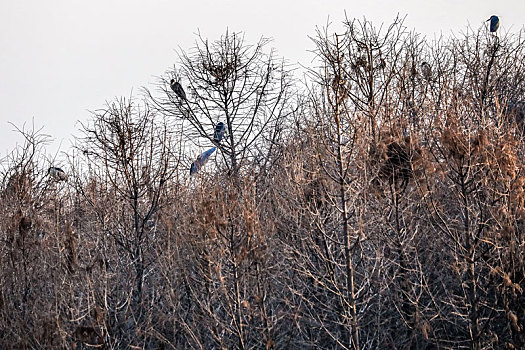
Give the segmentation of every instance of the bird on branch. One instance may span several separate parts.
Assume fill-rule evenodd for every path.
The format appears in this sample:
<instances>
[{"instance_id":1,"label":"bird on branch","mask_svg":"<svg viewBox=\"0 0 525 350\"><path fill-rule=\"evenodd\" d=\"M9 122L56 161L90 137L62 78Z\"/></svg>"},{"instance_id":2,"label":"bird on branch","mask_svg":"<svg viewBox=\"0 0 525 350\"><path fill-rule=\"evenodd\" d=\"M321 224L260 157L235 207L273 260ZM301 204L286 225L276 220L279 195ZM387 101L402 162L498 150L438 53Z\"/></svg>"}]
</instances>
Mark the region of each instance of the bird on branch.
<instances>
[{"instance_id":1,"label":"bird on branch","mask_svg":"<svg viewBox=\"0 0 525 350\"><path fill-rule=\"evenodd\" d=\"M171 79L170 84L171 89L175 92L178 97L184 100L187 100L185 92L180 83L175 81L175 79Z\"/></svg>"}]
</instances>

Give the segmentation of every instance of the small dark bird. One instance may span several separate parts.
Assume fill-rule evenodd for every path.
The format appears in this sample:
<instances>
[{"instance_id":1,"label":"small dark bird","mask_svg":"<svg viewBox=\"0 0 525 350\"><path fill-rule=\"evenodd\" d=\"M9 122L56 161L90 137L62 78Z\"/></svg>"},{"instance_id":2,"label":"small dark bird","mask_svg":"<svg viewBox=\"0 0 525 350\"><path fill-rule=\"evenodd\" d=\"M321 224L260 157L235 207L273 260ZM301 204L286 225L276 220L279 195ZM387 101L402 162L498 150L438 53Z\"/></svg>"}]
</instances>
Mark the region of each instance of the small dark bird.
<instances>
[{"instance_id":1,"label":"small dark bird","mask_svg":"<svg viewBox=\"0 0 525 350\"><path fill-rule=\"evenodd\" d=\"M184 90L179 82L177 82L173 79L171 79L170 84L171 89L176 93L178 97L184 100L186 100L186 95Z\"/></svg>"},{"instance_id":2,"label":"small dark bird","mask_svg":"<svg viewBox=\"0 0 525 350\"><path fill-rule=\"evenodd\" d=\"M48 170L48 174L53 178L58 181L67 181L68 177L66 173L60 168L56 167L50 167Z\"/></svg>"},{"instance_id":3,"label":"small dark bird","mask_svg":"<svg viewBox=\"0 0 525 350\"><path fill-rule=\"evenodd\" d=\"M199 158L198 156L197 160L192 163L190 169L190 176L195 174L198 170L197 165L198 160L199 162Z\"/></svg>"},{"instance_id":4,"label":"small dark bird","mask_svg":"<svg viewBox=\"0 0 525 350\"><path fill-rule=\"evenodd\" d=\"M499 20L498 16L494 15L493 15L486 21L490 21L490 32L496 32L499 27Z\"/></svg>"},{"instance_id":5,"label":"small dark bird","mask_svg":"<svg viewBox=\"0 0 525 350\"><path fill-rule=\"evenodd\" d=\"M430 80L432 76L432 74L431 67L429 63L424 61L424 62L421 63L421 69L422 73L425 78L425 79Z\"/></svg>"},{"instance_id":6,"label":"small dark bird","mask_svg":"<svg viewBox=\"0 0 525 350\"><path fill-rule=\"evenodd\" d=\"M224 123L223 122L219 122L215 127L215 129L213 139L216 144L220 143L225 133L226 129L226 127Z\"/></svg>"},{"instance_id":7,"label":"small dark bird","mask_svg":"<svg viewBox=\"0 0 525 350\"><path fill-rule=\"evenodd\" d=\"M199 171L205 164L208 160L211 155L216 149L216 147L213 147L199 155L195 161L192 164L190 168L190 175L193 175Z\"/></svg>"}]
</instances>

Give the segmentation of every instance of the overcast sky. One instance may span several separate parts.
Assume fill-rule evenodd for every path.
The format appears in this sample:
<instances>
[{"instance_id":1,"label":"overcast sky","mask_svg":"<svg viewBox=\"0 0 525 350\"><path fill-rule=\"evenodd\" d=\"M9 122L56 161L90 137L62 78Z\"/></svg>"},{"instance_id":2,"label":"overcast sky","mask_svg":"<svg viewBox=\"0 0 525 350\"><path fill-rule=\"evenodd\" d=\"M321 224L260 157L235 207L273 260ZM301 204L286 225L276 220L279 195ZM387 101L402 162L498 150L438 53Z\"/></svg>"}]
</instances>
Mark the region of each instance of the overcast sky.
<instances>
[{"instance_id":1,"label":"overcast sky","mask_svg":"<svg viewBox=\"0 0 525 350\"><path fill-rule=\"evenodd\" d=\"M262 36L273 38L272 46L276 48L278 53L293 63L299 62L308 65L312 57L308 50L314 48L307 36L314 36L316 26L323 27L329 20L336 25L344 19L345 9L348 18L367 18L377 26L390 23L398 13L406 17L405 25L429 38L442 34L446 37L466 29L467 25L477 29L491 14L498 14L501 22L500 30L516 32L524 26L525 0L507 1L456 0L428 1L405 0L401 1L309 0L298 1L278 0L251 1L233 0L226 1L212 0L188 1L82 0L0 0L0 160L22 140L9 122L20 126L43 128L43 132L52 136L54 141L47 149L49 153L68 150L79 121L88 121L89 111L103 107L106 101L118 96L129 96L131 92L138 93L142 86L149 86L176 62L176 48L189 49L195 41L195 33L199 30L204 37L217 40L226 30L245 32L247 41L253 43Z\"/></svg>"}]
</instances>

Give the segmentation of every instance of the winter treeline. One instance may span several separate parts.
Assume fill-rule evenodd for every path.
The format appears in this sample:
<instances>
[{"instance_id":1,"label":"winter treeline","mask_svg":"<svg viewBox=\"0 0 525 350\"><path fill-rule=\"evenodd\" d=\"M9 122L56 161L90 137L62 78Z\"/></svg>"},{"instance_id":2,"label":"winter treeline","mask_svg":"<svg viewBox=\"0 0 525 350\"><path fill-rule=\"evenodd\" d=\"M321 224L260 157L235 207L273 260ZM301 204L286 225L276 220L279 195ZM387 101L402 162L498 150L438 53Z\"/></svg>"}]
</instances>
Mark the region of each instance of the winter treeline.
<instances>
[{"instance_id":1,"label":"winter treeline","mask_svg":"<svg viewBox=\"0 0 525 350\"><path fill-rule=\"evenodd\" d=\"M491 33L486 26L448 39L429 42L396 20L389 26L376 27L366 21L345 21L343 32L333 33L330 27L317 31L311 45L316 57L303 80L262 40L254 44L246 42L242 34L228 33L216 40L198 38L196 46L180 53L174 70L168 72L142 97L116 98L81 125L82 136L61 166L63 177L45 157L45 136L25 130L26 143L3 160L0 208L3 218L0 222L0 347L26 349L56 348L153 349L459 349L525 348L525 137L525 33ZM197 170L190 176L193 161Z\"/></svg>"}]
</instances>

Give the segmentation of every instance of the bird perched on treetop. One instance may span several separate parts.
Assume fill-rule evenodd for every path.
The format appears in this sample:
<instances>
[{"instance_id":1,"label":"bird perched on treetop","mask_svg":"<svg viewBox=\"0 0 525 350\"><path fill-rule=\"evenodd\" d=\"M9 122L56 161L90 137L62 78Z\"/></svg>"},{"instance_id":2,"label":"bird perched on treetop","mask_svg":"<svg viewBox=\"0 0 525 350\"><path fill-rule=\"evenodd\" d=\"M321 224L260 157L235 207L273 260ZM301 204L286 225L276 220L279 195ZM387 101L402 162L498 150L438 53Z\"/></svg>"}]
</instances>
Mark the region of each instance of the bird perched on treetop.
<instances>
[{"instance_id":1,"label":"bird perched on treetop","mask_svg":"<svg viewBox=\"0 0 525 350\"><path fill-rule=\"evenodd\" d=\"M494 15L493 15L486 21L490 21L490 32L496 32L499 27L499 20L498 16Z\"/></svg>"},{"instance_id":2,"label":"bird perched on treetop","mask_svg":"<svg viewBox=\"0 0 525 350\"><path fill-rule=\"evenodd\" d=\"M421 70L424 77L428 80L430 80L432 75L430 64L424 61L424 62L421 63Z\"/></svg>"},{"instance_id":3,"label":"bird perched on treetop","mask_svg":"<svg viewBox=\"0 0 525 350\"><path fill-rule=\"evenodd\" d=\"M174 79L171 79L170 84L171 89L176 93L179 98L186 100L186 96L185 92L182 87L180 83L175 81Z\"/></svg>"},{"instance_id":4,"label":"bird perched on treetop","mask_svg":"<svg viewBox=\"0 0 525 350\"><path fill-rule=\"evenodd\" d=\"M211 155L216 149L216 147L213 147L199 155L195 161L192 164L190 168L190 175L193 175L199 171L205 164L208 160Z\"/></svg>"},{"instance_id":5,"label":"bird perched on treetop","mask_svg":"<svg viewBox=\"0 0 525 350\"><path fill-rule=\"evenodd\" d=\"M214 142L219 143L220 143L225 133L226 129L226 127L224 123L223 122L219 122L215 127L214 135L213 138Z\"/></svg>"},{"instance_id":6,"label":"bird perched on treetop","mask_svg":"<svg viewBox=\"0 0 525 350\"><path fill-rule=\"evenodd\" d=\"M48 170L48 174L56 180L59 181L67 181L68 177L66 173L60 168L56 167L50 167Z\"/></svg>"}]
</instances>

